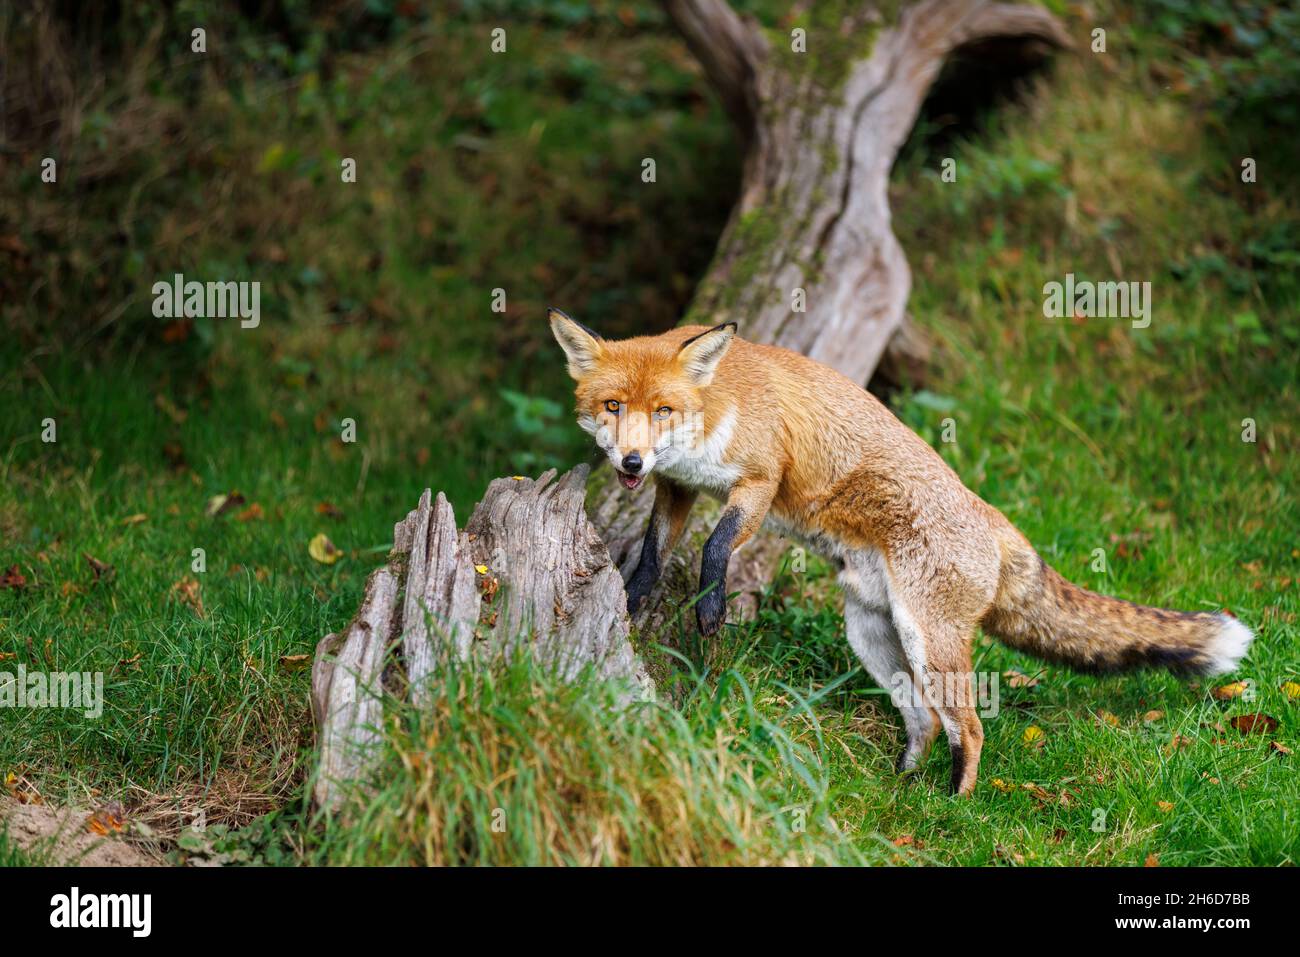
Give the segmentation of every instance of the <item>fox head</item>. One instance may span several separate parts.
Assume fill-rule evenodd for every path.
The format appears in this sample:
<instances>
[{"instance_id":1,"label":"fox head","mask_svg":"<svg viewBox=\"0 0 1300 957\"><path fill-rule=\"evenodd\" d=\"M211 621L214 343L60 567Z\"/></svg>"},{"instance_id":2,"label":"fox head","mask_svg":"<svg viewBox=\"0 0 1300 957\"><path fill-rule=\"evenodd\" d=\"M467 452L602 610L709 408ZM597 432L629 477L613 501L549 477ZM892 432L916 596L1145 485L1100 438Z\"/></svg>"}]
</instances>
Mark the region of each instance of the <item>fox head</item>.
<instances>
[{"instance_id":1,"label":"fox head","mask_svg":"<svg viewBox=\"0 0 1300 957\"><path fill-rule=\"evenodd\" d=\"M566 354L568 371L576 383L577 421L612 462L622 486L635 490L656 467L666 468L692 453L703 432L704 393L736 333L736 323L724 323L682 341L680 336L639 337L625 340L607 340L554 308L547 314L554 336Z\"/></svg>"}]
</instances>

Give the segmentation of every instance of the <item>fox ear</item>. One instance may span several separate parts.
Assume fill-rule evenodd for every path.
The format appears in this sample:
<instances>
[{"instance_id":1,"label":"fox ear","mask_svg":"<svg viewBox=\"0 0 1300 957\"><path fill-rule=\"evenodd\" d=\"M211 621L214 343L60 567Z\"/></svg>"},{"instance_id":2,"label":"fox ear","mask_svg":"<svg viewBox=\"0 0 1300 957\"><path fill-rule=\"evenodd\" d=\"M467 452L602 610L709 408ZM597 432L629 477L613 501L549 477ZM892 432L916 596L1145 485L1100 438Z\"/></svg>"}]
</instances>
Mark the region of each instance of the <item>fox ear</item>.
<instances>
[{"instance_id":1,"label":"fox ear","mask_svg":"<svg viewBox=\"0 0 1300 957\"><path fill-rule=\"evenodd\" d=\"M737 325L733 322L727 322L714 327L684 342L680 348L678 356L685 372L697 386L707 386L711 381L719 363L729 348L737 330Z\"/></svg>"},{"instance_id":2,"label":"fox ear","mask_svg":"<svg viewBox=\"0 0 1300 957\"><path fill-rule=\"evenodd\" d=\"M603 349L601 336L574 320L558 309L549 308L548 317L554 337L564 351L568 360L568 373L576 380L580 379L591 372Z\"/></svg>"}]
</instances>

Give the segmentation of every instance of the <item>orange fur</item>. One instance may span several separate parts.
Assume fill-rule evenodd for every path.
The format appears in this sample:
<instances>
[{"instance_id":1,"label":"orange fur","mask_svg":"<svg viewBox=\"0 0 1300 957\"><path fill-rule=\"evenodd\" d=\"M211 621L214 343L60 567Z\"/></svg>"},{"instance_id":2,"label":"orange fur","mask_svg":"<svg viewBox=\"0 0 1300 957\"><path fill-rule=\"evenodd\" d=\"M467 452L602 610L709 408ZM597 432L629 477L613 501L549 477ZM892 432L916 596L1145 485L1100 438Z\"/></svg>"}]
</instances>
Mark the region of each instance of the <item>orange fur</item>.
<instances>
[{"instance_id":1,"label":"orange fur","mask_svg":"<svg viewBox=\"0 0 1300 957\"><path fill-rule=\"evenodd\" d=\"M942 724L953 751L953 789L966 794L974 787L983 734L967 682L954 699L931 694L932 682L971 671L971 645L977 626L1030 653L1092 671L1154 665L1203 673L1234 668L1253 636L1242 626L1217 614L1190 614L1134 605L1073 586L1048 567L1003 514L967 489L941 457L868 392L833 370L795 352L735 338L734 326L677 328L661 335L616 341L602 340L554 310L551 323L575 376L578 417L621 472L633 452L657 478L656 504L639 567L628 582L630 609L640 602L679 535L697 489L715 494L727 505L704 551L698 616L702 632L716 631L725 616L725 558L767 520L818 549L841 568L850 643L878 682L909 682L925 704L903 708L910 743L901 765L913 768ZM687 435L686 447L674 453L670 439ZM641 481L641 475L624 475L625 484Z\"/></svg>"}]
</instances>

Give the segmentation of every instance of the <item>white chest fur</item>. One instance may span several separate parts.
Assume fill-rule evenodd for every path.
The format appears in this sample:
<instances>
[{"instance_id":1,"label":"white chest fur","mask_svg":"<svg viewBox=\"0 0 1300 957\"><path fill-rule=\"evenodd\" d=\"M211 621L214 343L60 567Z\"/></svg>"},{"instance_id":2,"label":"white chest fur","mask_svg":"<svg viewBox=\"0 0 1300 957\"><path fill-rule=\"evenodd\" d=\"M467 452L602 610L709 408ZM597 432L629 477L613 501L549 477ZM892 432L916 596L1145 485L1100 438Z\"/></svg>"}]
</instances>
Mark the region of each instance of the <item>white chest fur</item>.
<instances>
[{"instance_id":1,"label":"white chest fur","mask_svg":"<svg viewBox=\"0 0 1300 957\"><path fill-rule=\"evenodd\" d=\"M736 411L729 411L706 437L692 448L672 449L679 454L661 455L658 471L690 488L698 489L719 497L725 497L740 476L739 467L724 462L725 454L733 436L736 419Z\"/></svg>"}]
</instances>

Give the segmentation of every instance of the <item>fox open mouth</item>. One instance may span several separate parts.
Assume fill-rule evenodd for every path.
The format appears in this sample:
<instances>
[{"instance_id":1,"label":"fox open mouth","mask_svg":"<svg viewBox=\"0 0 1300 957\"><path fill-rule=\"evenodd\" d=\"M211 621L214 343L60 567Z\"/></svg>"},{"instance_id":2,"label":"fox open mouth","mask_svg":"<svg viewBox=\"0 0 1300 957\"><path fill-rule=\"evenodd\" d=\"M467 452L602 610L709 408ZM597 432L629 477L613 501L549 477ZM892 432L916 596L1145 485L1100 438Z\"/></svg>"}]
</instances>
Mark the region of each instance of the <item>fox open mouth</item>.
<instances>
[{"instance_id":1,"label":"fox open mouth","mask_svg":"<svg viewBox=\"0 0 1300 957\"><path fill-rule=\"evenodd\" d=\"M633 490L639 487L644 481L644 476L631 475L620 470L616 469L618 479L623 486L629 490Z\"/></svg>"}]
</instances>

